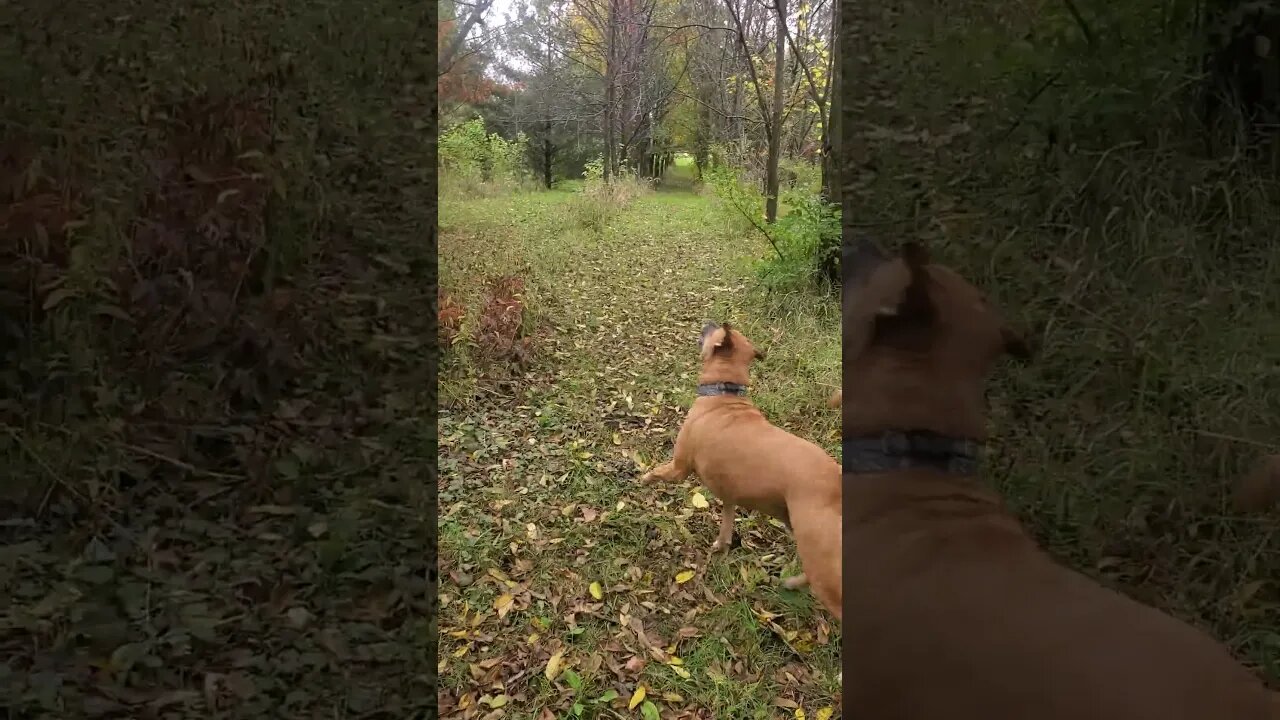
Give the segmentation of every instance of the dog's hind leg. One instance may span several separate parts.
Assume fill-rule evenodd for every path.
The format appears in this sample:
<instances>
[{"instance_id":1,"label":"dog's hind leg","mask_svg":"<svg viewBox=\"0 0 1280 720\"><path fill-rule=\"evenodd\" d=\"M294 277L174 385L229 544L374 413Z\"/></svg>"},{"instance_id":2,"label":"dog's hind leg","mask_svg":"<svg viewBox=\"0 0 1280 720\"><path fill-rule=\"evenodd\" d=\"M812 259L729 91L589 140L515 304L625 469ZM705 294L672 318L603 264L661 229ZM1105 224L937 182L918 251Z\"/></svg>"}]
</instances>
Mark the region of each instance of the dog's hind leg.
<instances>
[{"instance_id":1,"label":"dog's hind leg","mask_svg":"<svg viewBox=\"0 0 1280 720\"><path fill-rule=\"evenodd\" d=\"M711 551L715 552L729 549L733 541L734 533L734 526L736 514L736 505L729 503L724 503L718 537L711 546Z\"/></svg>"}]
</instances>

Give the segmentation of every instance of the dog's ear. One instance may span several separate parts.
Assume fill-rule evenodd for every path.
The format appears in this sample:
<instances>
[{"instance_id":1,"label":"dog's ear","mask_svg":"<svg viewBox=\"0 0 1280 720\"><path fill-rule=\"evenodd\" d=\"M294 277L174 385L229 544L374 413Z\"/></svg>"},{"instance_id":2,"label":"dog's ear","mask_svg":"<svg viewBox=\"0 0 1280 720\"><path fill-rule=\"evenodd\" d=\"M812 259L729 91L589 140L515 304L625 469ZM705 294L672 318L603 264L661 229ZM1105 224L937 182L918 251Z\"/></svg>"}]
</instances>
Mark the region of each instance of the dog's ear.
<instances>
[{"instance_id":1,"label":"dog's ear","mask_svg":"<svg viewBox=\"0 0 1280 720\"><path fill-rule=\"evenodd\" d=\"M871 343L881 325L905 328L930 322L935 312L928 291L930 282L927 267L931 258L925 248L917 243L909 242L904 245L899 258L882 264L860 285L845 288L842 309L843 341L842 353L847 362L860 355Z\"/></svg>"},{"instance_id":2,"label":"dog's ear","mask_svg":"<svg viewBox=\"0 0 1280 720\"><path fill-rule=\"evenodd\" d=\"M892 316L905 321L912 322L928 321L932 316L933 308L928 291L929 280L926 268L930 261L928 251L917 242L906 242L902 249L902 259L910 273L910 282L903 293L901 302Z\"/></svg>"},{"instance_id":3,"label":"dog's ear","mask_svg":"<svg viewBox=\"0 0 1280 720\"><path fill-rule=\"evenodd\" d=\"M879 267L889 260L888 256L879 249L868 237L851 238L842 244L841 265L842 287L847 288L853 288L864 284Z\"/></svg>"},{"instance_id":4,"label":"dog's ear","mask_svg":"<svg viewBox=\"0 0 1280 720\"><path fill-rule=\"evenodd\" d=\"M703 362L708 362L715 353L731 350L733 346L732 336L730 332L730 325L724 324L711 331L704 340L701 352L701 358Z\"/></svg>"}]
</instances>

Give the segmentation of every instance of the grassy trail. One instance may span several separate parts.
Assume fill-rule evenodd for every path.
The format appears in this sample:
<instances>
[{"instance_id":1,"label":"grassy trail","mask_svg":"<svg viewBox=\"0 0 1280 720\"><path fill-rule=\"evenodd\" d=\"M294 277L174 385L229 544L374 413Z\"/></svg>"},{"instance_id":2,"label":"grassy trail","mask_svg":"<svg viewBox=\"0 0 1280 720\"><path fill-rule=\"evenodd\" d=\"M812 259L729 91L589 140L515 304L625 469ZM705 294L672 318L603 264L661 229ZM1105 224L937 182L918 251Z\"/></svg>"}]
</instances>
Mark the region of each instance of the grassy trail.
<instances>
[{"instance_id":1,"label":"grassy trail","mask_svg":"<svg viewBox=\"0 0 1280 720\"><path fill-rule=\"evenodd\" d=\"M714 538L719 504L693 480L681 485L642 486L636 480L643 470L665 458L695 390L697 335L704 319L731 320L770 354L755 374L754 398L772 421L834 450L838 419L822 406L839 373L838 317L833 300L814 296L765 297L753 290L750 262L764 251L763 242L719 232L714 208L701 196L671 189L643 195L603 220L588 198L572 192L508 195L484 199L441 198L442 287L474 307L484 276L516 272L528 280L526 301L535 329L535 360L524 373L500 383L466 361L466 348L457 347L443 359L440 429L441 688L444 717L483 717L497 707L509 718L614 717L753 718L830 716L838 668L838 628L807 591L784 591L777 578L796 565L794 545L783 530L758 517L738 519L743 546L708 562L707 549ZM646 697L629 708L640 688Z\"/></svg>"}]
</instances>

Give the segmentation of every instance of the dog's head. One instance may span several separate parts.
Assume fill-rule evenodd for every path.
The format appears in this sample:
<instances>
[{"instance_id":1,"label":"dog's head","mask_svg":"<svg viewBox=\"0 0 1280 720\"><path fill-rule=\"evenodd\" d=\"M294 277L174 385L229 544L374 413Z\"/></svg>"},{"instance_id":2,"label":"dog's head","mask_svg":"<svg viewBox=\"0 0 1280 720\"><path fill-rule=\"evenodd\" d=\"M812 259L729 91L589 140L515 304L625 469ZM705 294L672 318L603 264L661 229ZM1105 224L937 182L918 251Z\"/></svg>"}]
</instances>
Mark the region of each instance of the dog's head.
<instances>
[{"instance_id":1,"label":"dog's head","mask_svg":"<svg viewBox=\"0 0 1280 720\"><path fill-rule=\"evenodd\" d=\"M851 429L849 408L879 387L898 397L884 400L886 411L894 404L917 402L927 405L930 392L939 398L938 413L969 411L975 394L980 401L983 381L999 358L1006 355L1029 360L1031 348L980 290L949 268L931 263L926 249L917 243L906 243L897 257L888 257L867 243L856 249L845 246L843 258L845 280L842 312L843 378L846 430ZM943 408L948 392L965 396Z\"/></svg>"},{"instance_id":2,"label":"dog's head","mask_svg":"<svg viewBox=\"0 0 1280 720\"><path fill-rule=\"evenodd\" d=\"M703 328L699 340L700 354L702 366L699 382L731 382L747 384L750 366L753 361L764 358L764 354L755 348L745 335L728 324L707 323Z\"/></svg>"}]
</instances>

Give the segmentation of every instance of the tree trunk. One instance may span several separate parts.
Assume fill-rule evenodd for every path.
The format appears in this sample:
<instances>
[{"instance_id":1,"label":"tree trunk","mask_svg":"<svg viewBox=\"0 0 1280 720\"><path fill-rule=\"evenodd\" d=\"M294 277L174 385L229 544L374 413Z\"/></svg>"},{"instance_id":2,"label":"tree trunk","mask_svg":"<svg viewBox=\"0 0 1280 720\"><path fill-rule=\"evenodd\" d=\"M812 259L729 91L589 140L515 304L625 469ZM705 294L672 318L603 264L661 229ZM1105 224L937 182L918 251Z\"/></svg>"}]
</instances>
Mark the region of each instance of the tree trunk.
<instances>
[{"instance_id":1,"label":"tree trunk","mask_svg":"<svg viewBox=\"0 0 1280 720\"><path fill-rule=\"evenodd\" d=\"M834 2L833 7L832 30L831 36L833 41L832 73L828 95L827 120L823 127L822 144L822 198L836 205L841 205L842 194L839 178L839 166L843 144L841 135L843 124L842 120L843 96L841 49L846 39L841 36L841 2Z\"/></svg>"},{"instance_id":2,"label":"tree trunk","mask_svg":"<svg viewBox=\"0 0 1280 720\"><path fill-rule=\"evenodd\" d=\"M838 183L842 210L842 235L844 248L855 253L866 252L866 240L855 233L852 185L856 168L866 161L864 148L860 146L854 113L855 104L846 95L853 97L865 85L859 86L859 57L867 51L866 38L856 30L860 27L857 21L858 3L841 1L838 5L839 34L836 49L840 53L833 93L833 118L838 107L838 134L832 138L837 147L833 156L836 175L833 187ZM847 277L852 268L842 268L843 274Z\"/></svg>"},{"instance_id":3,"label":"tree trunk","mask_svg":"<svg viewBox=\"0 0 1280 720\"><path fill-rule=\"evenodd\" d=\"M551 139L552 124L550 120L546 120L544 124L543 163L543 176L546 189L552 189L553 181L553 166L554 148Z\"/></svg>"},{"instance_id":4,"label":"tree trunk","mask_svg":"<svg viewBox=\"0 0 1280 720\"><path fill-rule=\"evenodd\" d=\"M438 58L438 77L448 73L451 69L458 53L462 48L470 31L478 22L495 0L481 0L458 28L445 50Z\"/></svg>"},{"instance_id":5,"label":"tree trunk","mask_svg":"<svg viewBox=\"0 0 1280 720\"><path fill-rule=\"evenodd\" d=\"M617 0L608 0L608 34L605 51L605 104L604 121L605 125L604 140L604 159L603 178L606 185L610 184L615 172L616 164L615 154L616 150L615 126L616 86L615 88L617 25Z\"/></svg>"},{"instance_id":6,"label":"tree trunk","mask_svg":"<svg viewBox=\"0 0 1280 720\"><path fill-rule=\"evenodd\" d=\"M773 98L770 123L768 123L769 141L765 184L766 204L765 209L766 223L776 222L778 211L779 179L779 166L782 143L782 127L784 94L783 77L785 72L786 34L785 20L786 16L785 0L777 0L777 22Z\"/></svg>"}]
</instances>

